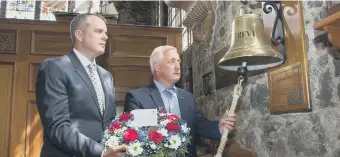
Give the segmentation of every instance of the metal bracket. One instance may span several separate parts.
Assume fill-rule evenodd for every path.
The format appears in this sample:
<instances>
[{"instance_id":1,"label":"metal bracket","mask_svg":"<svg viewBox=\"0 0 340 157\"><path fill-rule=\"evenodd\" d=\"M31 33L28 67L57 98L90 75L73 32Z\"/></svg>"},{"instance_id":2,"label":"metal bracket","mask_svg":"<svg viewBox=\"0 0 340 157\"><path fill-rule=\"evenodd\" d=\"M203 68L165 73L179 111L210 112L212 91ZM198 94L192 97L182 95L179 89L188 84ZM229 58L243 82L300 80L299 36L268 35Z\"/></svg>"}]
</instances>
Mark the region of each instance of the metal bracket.
<instances>
[{"instance_id":1,"label":"metal bracket","mask_svg":"<svg viewBox=\"0 0 340 157\"><path fill-rule=\"evenodd\" d=\"M283 56L284 60L286 59L284 41L284 27L282 19L282 12L281 7L282 9L282 5L281 1L261 1L264 2L263 9L263 11L267 14L271 13L274 10L276 14L275 20L272 32L271 33L271 40L273 44L278 45L279 45L280 50L280 54ZM275 38L276 30L277 28L278 30L277 38L276 36Z\"/></svg>"}]
</instances>

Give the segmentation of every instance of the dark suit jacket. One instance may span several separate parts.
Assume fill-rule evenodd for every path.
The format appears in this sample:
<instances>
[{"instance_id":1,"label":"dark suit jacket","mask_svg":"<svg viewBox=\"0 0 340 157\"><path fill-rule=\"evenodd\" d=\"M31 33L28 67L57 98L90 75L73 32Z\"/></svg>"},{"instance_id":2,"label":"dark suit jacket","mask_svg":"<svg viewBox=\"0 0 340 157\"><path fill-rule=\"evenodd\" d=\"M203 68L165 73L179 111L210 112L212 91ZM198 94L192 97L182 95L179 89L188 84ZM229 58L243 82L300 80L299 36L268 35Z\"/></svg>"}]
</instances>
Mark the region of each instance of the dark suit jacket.
<instances>
[{"instance_id":1,"label":"dark suit jacket","mask_svg":"<svg viewBox=\"0 0 340 157\"><path fill-rule=\"evenodd\" d=\"M85 69L73 51L68 54L60 57L45 60L40 64L36 84L36 97L38 110L44 130L44 143L41 152L41 157L69 157L73 156L82 157L100 157L103 150L103 146L97 142L101 140L104 129L109 126L116 113L116 109L114 99L114 88L111 74L99 66L97 70L100 77L105 95L105 112L103 116L100 113L99 105L93 85Z\"/></svg>"},{"instance_id":2,"label":"dark suit jacket","mask_svg":"<svg viewBox=\"0 0 340 157\"><path fill-rule=\"evenodd\" d=\"M181 115L181 118L187 122L187 124L191 129L191 135L193 138L191 144L188 148L189 153L185 156L195 157L197 156L196 151L196 144L194 138L196 134L207 138L214 139L220 139L221 135L218 125L218 121L211 121L207 120L197 107L196 102L192 94L182 89L178 88L178 98ZM144 87L131 91L126 94L124 112L129 112L135 109L157 109L161 108L165 109L164 104L159 91L156 85L152 82L148 87Z\"/></svg>"}]
</instances>

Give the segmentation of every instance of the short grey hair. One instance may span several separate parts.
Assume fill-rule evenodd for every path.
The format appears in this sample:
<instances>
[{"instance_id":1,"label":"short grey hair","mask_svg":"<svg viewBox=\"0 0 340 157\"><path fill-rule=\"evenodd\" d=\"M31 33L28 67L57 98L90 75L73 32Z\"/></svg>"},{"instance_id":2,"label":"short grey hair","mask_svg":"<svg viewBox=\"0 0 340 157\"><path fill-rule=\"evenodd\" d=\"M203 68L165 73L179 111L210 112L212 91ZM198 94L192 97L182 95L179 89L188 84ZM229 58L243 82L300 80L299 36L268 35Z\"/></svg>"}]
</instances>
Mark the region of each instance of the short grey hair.
<instances>
[{"instance_id":1,"label":"short grey hair","mask_svg":"<svg viewBox=\"0 0 340 157\"><path fill-rule=\"evenodd\" d=\"M173 50L177 52L177 48L174 47L169 45L164 45L166 46L160 46L155 48L152 53L149 60L150 64L150 66L152 74L154 74L154 65L155 63L160 61L161 57L161 54L163 54L168 51Z\"/></svg>"},{"instance_id":2,"label":"short grey hair","mask_svg":"<svg viewBox=\"0 0 340 157\"><path fill-rule=\"evenodd\" d=\"M102 15L98 14L88 13L83 13L85 14L80 14L78 15L71 21L70 26L70 31L71 39L74 46L76 40L75 33L76 30L82 27L87 27L89 23L88 22L88 17L91 16L95 16L100 18L101 19L106 23L107 23L107 21Z\"/></svg>"}]
</instances>

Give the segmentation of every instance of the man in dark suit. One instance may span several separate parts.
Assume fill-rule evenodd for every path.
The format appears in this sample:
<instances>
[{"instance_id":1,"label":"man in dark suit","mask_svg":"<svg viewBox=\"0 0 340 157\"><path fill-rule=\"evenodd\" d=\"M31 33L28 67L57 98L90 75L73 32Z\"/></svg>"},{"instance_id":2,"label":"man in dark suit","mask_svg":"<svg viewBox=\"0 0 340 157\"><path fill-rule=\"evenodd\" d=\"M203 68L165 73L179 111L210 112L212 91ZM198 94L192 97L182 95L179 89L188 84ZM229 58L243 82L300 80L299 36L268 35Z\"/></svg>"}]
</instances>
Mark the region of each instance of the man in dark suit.
<instances>
[{"instance_id":1,"label":"man in dark suit","mask_svg":"<svg viewBox=\"0 0 340 157\"><path fill-rule=\"evenodd\" d=\"M104 149L103 145L99 143L102 138L103 130L109 126L116 113L113 81L110 73L101 67L96 65L95 58L105 52L105 45L108 38L107 33L106 20L102 16L93 14L81 14L73 19L70 26L71 37L74 47L72 52L60 57L45 60L40 64L36 84L36 97L38 110L44 130L44 143L41 152L41 157L71 157L75 156L80 157L108 157L121 156L120 152L125 151L127 147L125 145Z\"/></svg>"},{"instance_id":2,"label":"man in dark suit","mask_svg":"<svg viewBox=\"0 0 340 157\"><path fill-rule=\"evenodd\" d=\"M187 121L187 125L191 128L191 136L200 135L207 138L214 139L221 139L221 134L225 128L231 131L232 130L237 116L234 114L229 117L224 117L219 121L210 121L204 117L197 107L194 97L191 93L175 86L175 84L180 78L180 63L181 61L176 48L171 46L162 46L155 48L150 57L150 66L154 79L149 86L140 88L126 93L124 112L129 112L135 109L150 109L159 108L165 109L168 113L173 113L180 116L183 120ZM185 156L197 157L195 139L193 138L191 144L188 148L189 153Z\"/></svg>"}]
</instances>

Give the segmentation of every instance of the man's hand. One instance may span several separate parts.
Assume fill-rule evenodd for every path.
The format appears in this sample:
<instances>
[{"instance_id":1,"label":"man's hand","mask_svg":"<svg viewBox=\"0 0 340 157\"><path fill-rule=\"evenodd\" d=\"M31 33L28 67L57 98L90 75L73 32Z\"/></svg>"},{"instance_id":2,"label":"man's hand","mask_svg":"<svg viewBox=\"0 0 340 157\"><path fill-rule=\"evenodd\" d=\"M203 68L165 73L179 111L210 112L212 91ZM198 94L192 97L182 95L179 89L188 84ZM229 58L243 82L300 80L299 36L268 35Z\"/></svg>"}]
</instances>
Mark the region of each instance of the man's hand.
<instances>
[{"instance_id":1,"label":"man's hand","mask_svg":"<svg viewBox=\"0 0 340 157\"><path fill-rule=\"evenodd\" d=\"M122 146L118 146L107 148L109 149L104 150L102 157L122 157L124 156L120 153L126 151L128 147L125 145L120 145Z\"/></svg>"},{"instance_id":2,"label":"man's hand","mask_svg":"<svg viewBox=\"0 0 340 157\"><path fill-rule=\"evenodd\" d=\"M219 124L219 128L222 135L226 128L227 129L229 130L229 132L233 130L234 128L234 127L236 120L236 115L237 114L233 113L229 116L224 116L220 119Z\"/></svg>"}]
</instances>

